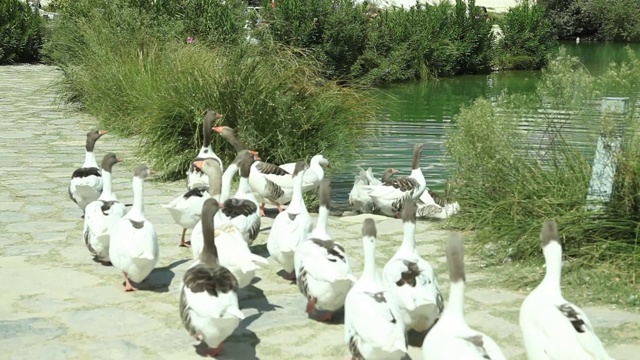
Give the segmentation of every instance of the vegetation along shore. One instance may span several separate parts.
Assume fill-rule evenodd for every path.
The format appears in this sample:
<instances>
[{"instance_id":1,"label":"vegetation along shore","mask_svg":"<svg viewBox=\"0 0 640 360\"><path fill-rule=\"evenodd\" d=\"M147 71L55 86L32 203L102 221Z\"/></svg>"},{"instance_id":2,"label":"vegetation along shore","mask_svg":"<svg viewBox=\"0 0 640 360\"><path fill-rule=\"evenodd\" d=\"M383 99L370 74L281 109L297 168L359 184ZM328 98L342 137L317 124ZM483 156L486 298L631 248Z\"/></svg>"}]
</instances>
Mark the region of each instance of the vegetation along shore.
<instances>
[{"instance_id":1,"label":"vegetation along shore","mask_svg":"<svg viewBox=\"0 0 640 360\"><path fill-rule=\"evenodd\" d=\"M558 39L640 41L640 11L628 11L638 3L630 0L554 1L522 2L504 14L486 14L472 0L445 2L430 6L420 5L410 8L379 8L367 3L348 0L278 1L274 8L265 0L258 10L247 8L246 1L178 0L56 0L48 6L60 15L47 22L21 0L4 0L0 5L0 64L43 62L59 67L64 74L56 86L62 101L72 103L98 118L102 129L139 140L138 155L152 163L165 179L182 178L201 142L202 111L212 108L224 115L218 123L236 129L241 142L250 144L266 162L281 164L322 152L335 169L357 157L361 140L375 136L378 106L376 88L392 83L511 69L521 70L546 69L535 96L505 95L494 100L480 99L456 116L457 129L448 136L447 151L454 160L450 194L464 209L445 225L453 228L475 230L471 249L485 256L485 265L499 266L516 261L522 273L510 272L510 279L497 279L522 286L535 282L533 268L542 264L533 239L543 218L554 217L561 226L565 252L569 261L567 281L591 299L638 307L636 276L638 272L637 223L640 218L637 177L640 167L635 123L640 63L631 53L629 62L612 66L607 74L592 77L575 59L562 55L552 58ZM562 132L562 123L540 115L536 126L547 134L537 152L522 151L523 134L514 118L532 117L540 109L565 112L569 119L597 111L595 103L605 96L629 97L622 150L619 154L614 195L603 210L595 212L584 209L594 160ZM593 130L584 141L595 144L597 133L611 131L611 120L594 116ZM217 136L213 138L213 149L228 163L236 153L233 148ZM498 40L490 28L499 24L502 34Z\"/></svg>"}]
</instances>

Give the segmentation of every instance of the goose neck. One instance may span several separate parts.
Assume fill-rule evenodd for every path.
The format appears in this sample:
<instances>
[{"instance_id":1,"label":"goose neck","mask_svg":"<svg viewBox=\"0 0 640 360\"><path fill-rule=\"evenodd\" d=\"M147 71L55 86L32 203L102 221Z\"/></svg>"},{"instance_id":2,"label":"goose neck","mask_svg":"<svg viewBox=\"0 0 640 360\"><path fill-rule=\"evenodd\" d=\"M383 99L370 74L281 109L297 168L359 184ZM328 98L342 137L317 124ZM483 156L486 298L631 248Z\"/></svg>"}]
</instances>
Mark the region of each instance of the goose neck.
<instances>
[{"instance_id":1,"label":"goose neck","mask_svg":"<svg viewBox=\"0 0 640 360\"><path fill-rule=\"evenodd\" d=\"M144 218L144 204L143 200L144 184L144 180L136 176L134 177L132 182L133 196L133 202L132 207L130 213L132 219L139 220Z\"/></svg>"},{"instance_id":2,"label":"goose neck","mask_svg":"<svg viewBox=\"0 0 640 360\"><path fill-rule=\"evenodd\" d=\"M99 198L99 200L106 200L104 201L116 200L115 196L113 192L112 183L112 177L111 172L108 171L104 169L103 168L101 174L103 185L103 189L101 194Z\"/></svg>"},{"instance_id":3,"label":"goose neck","mask_svg":"<svg viewBox=\"0 0 640 360\"><path fill-rule=\"evenodd\" d=\"M546 270L544 280L543 278L542 284L546 286L558 287L560 286L562 263L562 249L560 244L554 241L552 241L546 245L543 249L543 254L544 254Z\"/></svg>"},{"instance_id":4,"label":"goose neck","mask_svg":"<svg viewBox=\"0 0 640 360\"><path fill-rule=\"evenodd\" d=\"M364 253L364 263L362 277L371 280L375 280L376 267L375 258L375 239L368 237L363 238L364 245L363 243Z\"/></svg>"},{"instance_id":5,"label":"goose neck","mask_svg":"<svg viewBox=\"0 0 640 360\"><path fill-rule=\"evenodd\" d=\"M302 210L300 209L305 206L302 193L302 188L303 176L304 172L302 172L293 177L293 183L292 196L289 208L297 213Z\"/></svg>"},{"instance_id":6,"label":"goose neck","mask_svg":"<svg viewBox=\"0 0 640 360\"><path fill-rule=\"evenodd\" d=\"M327 230L328 219L329 215L329 211L326 206L320 206L317 221L316 226L313 232L313 236L324 240L329 238Z\"/></svg>"},{"instance_id":7,"label":"goose neck","mask_svg":"<svg viewBox=\"0 0 640 360\"><path fill-rule=\"evenodd\" d=\"M211 263L218 264L218 254L217 247L215 243L214 226L214 216L207 211L207 214L203 214L202 222L203 240L204 244L203 246L203 250L200 255L200 261L204 263ZM204 216L209 215L211 216Z\"/></svg>"},{"instance_id":8,"label":"goose neck","mask_svg":"<svg viewBox=\"0 0 640 360\"><path fill-rule=\"evenodd\" d=\"M86 152L85 150L85 158L82 167L86 168L89 167L98 167L94 152L92 151L87 150Z\"/></svg>"},{"instance_id":9,"label":"goose neck","mask_svg":"<svg viewBox=\"0 0 640 360\"><path fill-rule=\"evenodd\" d=\"M240 194L247 194L251 192L252 191L250 187L249 180L247 177L241 177L239 183L238 190L236 191Z\"/></svg>"},{"instance_id":10,"label":"goose neck","mask_svg":"<svg viewBox=\"0 0 640 360\"><path fill-rule=\"evenodd\" d=\"M415 250L415 234L416 224L412 222L408 221L403 223L403 227L404 231L402 242L400 248L403 252L413 253Z\"/></svg>"},{"instance_id":11,"label":"goose neck","mask_svg":"<svg viewBox=\"0 0 640 360\"><path fill-rule=\"evenodd\" d=\"M449 301L444 310L443 317L451 318L464 319L464 298L465 282L462 280L450 283L449 297Z\"/></svg>"},{"instance_id":12,"label":"goose neck","mask_svg":"<svg viewBox=\"0 0 640 360\"><path fill-rule=\"evenodd\" d=\"M234 176L238 169L237 164L233 163L228 167L223 174L222 178L222 182L221 191L219 192L220 196L219 200L221 203L229 199L231 192L231 187ZM209 179L209 188L214 190L215 184L215 178L212 183L211 176ZM217 194L210 193L213 198Z\"/></svg>"}]
</instances>

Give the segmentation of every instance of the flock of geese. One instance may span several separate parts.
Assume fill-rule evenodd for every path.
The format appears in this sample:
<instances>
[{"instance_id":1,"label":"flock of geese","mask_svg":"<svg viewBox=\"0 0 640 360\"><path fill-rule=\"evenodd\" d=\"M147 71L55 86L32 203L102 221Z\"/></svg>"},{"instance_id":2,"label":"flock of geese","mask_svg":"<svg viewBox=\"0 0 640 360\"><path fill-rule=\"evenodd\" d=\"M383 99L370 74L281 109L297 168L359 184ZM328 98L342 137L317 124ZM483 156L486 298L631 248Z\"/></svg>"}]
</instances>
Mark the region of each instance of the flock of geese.
<instances>
[{"instance_id":1,"label":"flock of geese","mask_svg":"<svg viewBox=\"0 0 640 360\"><path fill-rule=\"evenodd\" d=\"M393 170L388 170L381 181L375 182L369 170L360 172L349 200L356 210L368 212L374 210L403 219L404 236L399 247L381 270L376 268L376 223L367 217L362 225L363 271L359 279L353 275L347 252L341 244L331 238L328 223L331 192L330 181L324 178L323 166L329 167L329 161L321 155L314 156L308 166L304 161L279 166L262 162L257 152L247 149L236 137L232 128L212 125L221 115L207 110L203 123L204 143L187 174L187 191L165 206L183 231L180 245L191 248L194 261L184 275L180 289L179 314L186 330L209 349L208 356L220 355L224 339L231 335L245 316L238 303L238 289L248 286L266 259L251 252L249 247L257 236L266 203L274 204L279 210L268 236L267 247L271 257L280 264L307 299L306 312L318 321L329 321L337 310L344 308L344 341L354 359L401 359L407 355L407 331L426 332L422 348L424 359L448 360L506 359L498 344L488 336L469 327L464 318L465 275L462 237L455 233L449 238L446 252L450 283L448 302L446 306L433 268L416 250L415 230L420 207L451 211L429 191L419 165L422 143L414 147L411 175L392 179ZM112 169L121 160L112 153L105 154L99 169L94 152L95 142L107 132L95 130L87 133L85 162L73 173L68 190L71 198L84 213L83 240L96 261L111 265L124 274L124 291L135 291L134 284L142 282L156 266L159 258L159 246L154 226L144 215L143 187L145 179L153 173L146 165L136 166L133 177L133 203L127 206L118 200L112 188ZM560 288L562 249L555 221L545 221L541 233L541 244L546 263L546 276L523 302L520 313L520 324L524 337L524 344L529 360L583 360L610 359L584 312L563 298ZM236 159L225 168L211 146L212 130L224 137L237 152ZM315 227L303 199L303 192L317 189L321 202ZM231 197L231 184L236 173L241 176L237 191ZM185 240L186 229L193 229L190 242ZM289 203L285 210L280 206Z\"/></svg>"}]
</instances>

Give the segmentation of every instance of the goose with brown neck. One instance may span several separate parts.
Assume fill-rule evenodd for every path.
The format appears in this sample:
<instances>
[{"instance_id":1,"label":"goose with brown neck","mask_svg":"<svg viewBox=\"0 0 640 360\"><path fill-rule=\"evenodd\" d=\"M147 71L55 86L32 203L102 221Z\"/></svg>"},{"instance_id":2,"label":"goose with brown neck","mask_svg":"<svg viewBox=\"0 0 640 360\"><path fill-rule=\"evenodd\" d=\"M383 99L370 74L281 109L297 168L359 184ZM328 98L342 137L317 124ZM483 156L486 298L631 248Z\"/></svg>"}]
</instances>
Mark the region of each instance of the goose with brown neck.
<instances>
[{"instance_id":1,"label":"goose with brown neck","mask_svg":"<svg viewBox=\"0 0 640 360\"><path fill-rule=\"evenodd\" d=\"M124 160L118 157L113 153L108 153L103 157L101 168L102 168L103 190L99 198L95 201L88 204L85 210L85 215L83 229L83 237L85 244L94 257L94 261L99 262L105 265L110 265L109 254L109 248L111 227L115 222L126 214L126 209L124 204L118 200L112 188L112 170L114 165Z\"/></svg>"},{"instance_id":2,"label":"goose with brown neck","mask_svg":"<svg viewBox=\"0 0 640 360\"><path fill-rule=\"evenodd\" d=\"M98 199L103 190L103 182L101 173L97 163L94 151L95 143L107 132L104 130L93 130L86 133L85 152L85 158L83 163L80 168L76 169L72 174L68 190L69 197L83 212L82 218L84 218L85 209L88 204Z\"/></svg>"},{"instance_id":3,"label":"goose with brown neck","mask_svg":"<svg viewBox=\"0 0 640 360\"><path fill-rule=\"evenodd\" d=\"M164 208L168 210L175 223L182 227L182 232L179 246L184 247L190 247L190 243L185 241L186 231L195 228L201 217L202 205L207 198L211 196L219 195L221 185L218 180L220 176L209 177L207 172L200 169L204 167L221 174L221 166L219 162L214 159L210 158L194 162L194 167L199 171L208 182L207 186L201 186L193 188L178 196L168 204L160 205ZM195 164L201 164L199 168Z\"/></svg>"},{"instance_id":4,"label":"goose with brown neck","mask_svg":"<svg viewBox=\"0 0 640 360\"><path fill-rule=\"evenodd\" d=\"M413 329L419 332L424 332L431 328L440 316L444 307L444 302L434 270L429 263L420 256L416 249L416 242L415 238L417 205L410 199L405 202L402 214L404 236L401 245L384 267L382 273L384 282L399 308L402 320L407 329Z\"/></svg>"},{"instance_id":5,"label":"goose with brown neck","mask_svg":"<svg viewBox=\"0 0 640 360\"><path fill-rule=\"evenodd\" d=\"M545 259L545 276L538 286L532 291L522 303L519 316L519 321L523 336L523 340L528 359L532 360L553 359L564 359L607 360L611 359L597 335L587 315L577 306L569 302L563 297L561 289L562 251L561 241L555 221L548 220L543 223L540 237L543 255Z\"/></svg>"},{"instance_id":6,"label":"goose with brown neck","mask_svg":"<svg viewBox=\"0 0 640 360\"><path fill-rule=\"evenodd\" d=\"M457 360L461 359L470 360L502 360L506 359L502 351L495 341L485 334L469 327L464 318L464 292L466 280L464 265L464 249L461 235L455 233L450 235L448 242L446 256L449 269L450 288L448 302L440 318L427 334L422 345L423 359L428 360Z\"/></svg>"},{"instance_id":7,"label":"goose with brown neck","mask_svg":"<svg viewBox=\"0 0 640 360\"><path fill-rule=\"evenodd\" d=\"M227 196L220 197L223 204L222 211L218 212L219 220L220 223L229 223L237 227L242 234L245 242L250 246L257 237L260 230L261 220L258 203L249 185L249 178L251 169L254 162L260 159L257 155L257 153L246 150L242 150L238 154L234 162L236 169L239 164L240 180L238 188L234 196L230 198ZM223 194L229 194L234 172L227 176L227 170L223 176Z\"/></svg>"},{"instance_id":8,"label":"goose with brown neck","mask_svg":"<svg viewBox=\"0 0 640 360\"><path fill-rule=\"evenodd\" d=\"M351 266L344 247L339 242L332 240L327 230L331 194L330 179L324 179L321 183L319 189L320 208L316 225L308 239L302 241L297 247L294 254L295 272L297 279L297 284L300 291L307 299L306 313L320 321L330 321L334 312L344 306L345 299L354 282L357 280L352 274Z\"/></svg>"},{"instance_id":9,"label":"goose with brown neck","mask_svg":"<svg viewBox=\"0 0 640 360\"><path fill-rule=\"evenodd\" d=\"M305 162L301 161L297 163L292 175L293 183L293 191L291 203L286 210L278 214L274 220L267 241L267 248L272 258L280 264L287 275L286 278L290 280L295 279L294 264L294 253L299 244L306 239L312 231L313 225L302 195L302 185L304 173L308 168Z\"/></svg>"},{"instance_id":10,"label":"goose with brown neck","mask_svg":"<svg viewBox=\"0 0 640 360\"><path fill-rule=\"evenodd\" d=\"M203 126L202 130L203 142L202 146L197 156L193 159L192 163L196 161L200 161L208 159L212 159L216 161L220 164L221 170L223 167L222 161L214 151L211 144L212 140L212 127L214 123L222 117L222 115L212 110L206 110L203 114ZM190 190L207 186L209 182L205 174L196 168L191 164L187 172L187 189Z\"/></svg>"},{"instance_id":11,"label":"goose with brown neck","mask_svg":"<svg viewBox=\"0 0 640 360\"><path fill-rule=\"evenodd\" d=\"M293 184L291 175L295 169L296 163L287 163L279 166L261 161L255 161L249 178L251 187L257 199L261 204L260 208L261 216L264 216L266 203L272 204L277 207L279 212L283 212L281 205L288 203L291 199L293 195ZM330 167L329 161L323 156L319 154L311 158L310 169L304 174L302 189L303 193L317 188L324 177L324 171L323 166ZM236 152L247 148L238 138L234 129L226 126L219 126L212 129L218 133L229 142Z\"/></svg>"},{"instance_id":12,"label":"goose with brown neck","mask_svg":"<svg viewBox=\"0 0 640 360\"><path fill-rule=\"evenodd\" d=\"M131 208L126 215L116 221L112 226L109 250L109 256L113 266L121 271L125 278L125 291L133 291L137 289L129 281L140 283L149 275L159 260L159 247L156 233L153 225L144 215L144 201L143 196L145 179L151 175L152 171L145 165L140 165L135 168L132 184L134 200Z\"/></svg>"},{"instance_id":13,"label":"goose with brown neck","mask_svg":"<svg viewBox=\"0 0 640 360\"><path fill-rule=\"evenodd\" d=\"M255 277L255 271L260 268L260 264L266 264L269 262L264 258L251 252L248 244L244 239L242 231L232 223L224 220L223 213L219 210L216 214L215 236L221 264L226 267L233 273L237 280L240 288L248 286ZM202 225L196 225L192 232L191 239L191 248L194 259L198 259L204 247L204 235ZM214 168L209 167L206 162L196 162L194 166L201 167L202 171L208 175L210 181L218 184L222 183L220 170L218 166ZM220 201L221 186L217 185L215 191L210 194L214 200ZM246 151L247 156L253 158L256 156L254 152ZM237 168L238 164L234 162L230 167L235 167ZM232 173L238 170L232 169ZM238 160L243 159L242 155Z\"/></svg>"},{"instance_id":14,"label":"goose with brown neck","mask_svg":"<svg viewBox=\"0 0 640 360\"><path fill-rule=\"evenodd\" d=\"M190 335L203 342L208 349L207 355L214 357L222 353L222 343L238 327L239 322L246 317L239 308L237 293L239 288L238 281L232 272L221 264L214 234L214 218L219 209L218 203L215 199L209 198L204 202L201 212L204 221L200 222L204 236L204 245L201 253L184 275L181 288L179 306L179 311L182 323Z\"/></svg>"},{"instance_id":15,"label":"goose with brown neck","mask_svg":"<svg viewBox=\"0 0 640 360\"><path fill-rule=\"evenodd\" d=\"M378 280L375 256L377 230L373 219L368 218L364 220L362 231L362 241L364 253L364 268L362 274L347 295L344 308L344 340L348 347L353 359L386 359L390 360L406 358L407 349L404 325L400 318L399 310L382 283Z\"/></svg>"},{"instance_id":16,"label":"goose with brown neck","mask_svg":"<svg viewBox=\"0 0 640 360\"><path fill-rule=\"evenodd\" d=\"M379 185L369 185L364 187L374 202L377 208L386 216L399 217L405 202L409 199L417 201L426 189L426 182L419 164L423 146L420 142L414 146L413 152L412 169L411 174L407 177L394 178Z\"/></svg>"}]
</instances>

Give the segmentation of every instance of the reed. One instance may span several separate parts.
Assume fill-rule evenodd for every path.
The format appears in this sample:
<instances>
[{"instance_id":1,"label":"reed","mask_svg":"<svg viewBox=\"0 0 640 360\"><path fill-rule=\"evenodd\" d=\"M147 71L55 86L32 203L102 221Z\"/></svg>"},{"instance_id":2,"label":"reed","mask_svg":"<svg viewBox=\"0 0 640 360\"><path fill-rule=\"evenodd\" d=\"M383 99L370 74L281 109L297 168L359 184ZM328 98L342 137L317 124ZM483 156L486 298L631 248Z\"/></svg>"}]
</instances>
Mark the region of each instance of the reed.
<instances>
[{"instance_id":1,"label":"reed","mask_svg":"<svg viewBox=\"0 0 640 360\"><path fill-rule=\"evenodd\" d=\"M581 274L573 279L576 285L585 286L585 292L594 291L594 287L585 280L585 272L593 271L592 275L607 269L607 274L625 289L638 290L636 278L640 270L638 241L640 213L640 149L638 117L638 96L640 92L640 61L629 49L627 63L613 64L605 75L595 77L589 74L576 58L567 57L563 51L545 70L536 93L531 96L502 95L495 103L482 99L463 109L456 119L457 127L447 140L447 150L455 162L451 182L463 210L448 226L474 230L473 249L489 267L513 262L521 264L540 264L541 254L538 237L541 223L546 219L555 219L559 224L566 258L573 265L566 267L575 274ZM588 211L586 204L597 137L602 134L609 135L618 127L626 128L622 137L622 151L617 157L617 171L614 181L614 195L601 211ZM629 96L629 113L617 122L599 115L597 109L602 96ZM499 278L523 288L530 284L531 273L510 273ZM618 297L614 302L637 306L640 302L637 297ZM568 126L578 123L583 132L571 132ZM520 124L529 123L527 131L522 131Z\"/></svg>"},{"instance_id":2,"label":"reed","mask_svg":"<svg viewBox=\"0 0 640 360\"><path fill-rule=\"evenodd\" d=\"M76 7L74 16L63 18L49 47L50 55L66 74L59 86L67 101L79 103L87 111L97 117L102 127L125 136L135 136L140 140L139 155L150 161L169 178L181 178L194 155L201 146L201 113L208 108L225 114L221 122L237 129L240 138L266 161L281 163L310 158L317 153L323 153L338 167L358 155L357 140L369 135L367 124L375 122L375 102L364 92L341 87L321 77L317 62L310 57L277 44L257 47L244 42L213 45L197 38L190 45L184 40L181 24L172 25L161 22L154 14L142 12L124 3L90 0L91 7ZM233 159L234 151L220 137L214 136L213 148L226 161Z\"/></svg>"}]
</instances>

